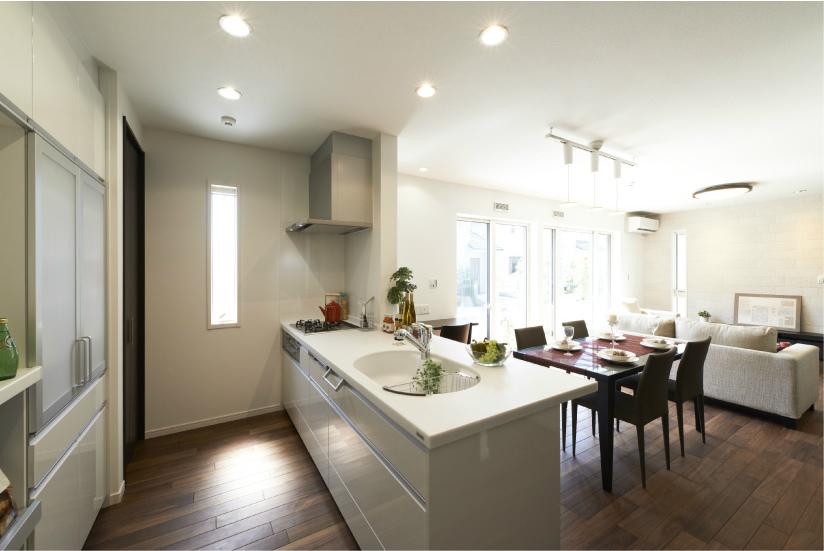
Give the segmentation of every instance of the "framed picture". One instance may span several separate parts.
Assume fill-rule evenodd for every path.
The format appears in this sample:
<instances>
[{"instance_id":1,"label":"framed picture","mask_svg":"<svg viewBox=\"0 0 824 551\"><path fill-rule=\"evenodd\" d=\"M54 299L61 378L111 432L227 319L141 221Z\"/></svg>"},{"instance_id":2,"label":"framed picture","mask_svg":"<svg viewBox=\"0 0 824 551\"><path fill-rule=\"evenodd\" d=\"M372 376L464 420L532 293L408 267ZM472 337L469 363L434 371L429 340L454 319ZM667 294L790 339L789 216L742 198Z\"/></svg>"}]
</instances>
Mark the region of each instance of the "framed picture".
<instances>
[{"instance_id":1,"label":"framed picture","mask_svg":"<svg viewBox=\"0 0 824 551\"><path fill-rule=\"evenodd\" d=\"M801 296L735 293L735 324L768 326L784 330L800 331L801 319Z\"/></svg>"}]
</instances>

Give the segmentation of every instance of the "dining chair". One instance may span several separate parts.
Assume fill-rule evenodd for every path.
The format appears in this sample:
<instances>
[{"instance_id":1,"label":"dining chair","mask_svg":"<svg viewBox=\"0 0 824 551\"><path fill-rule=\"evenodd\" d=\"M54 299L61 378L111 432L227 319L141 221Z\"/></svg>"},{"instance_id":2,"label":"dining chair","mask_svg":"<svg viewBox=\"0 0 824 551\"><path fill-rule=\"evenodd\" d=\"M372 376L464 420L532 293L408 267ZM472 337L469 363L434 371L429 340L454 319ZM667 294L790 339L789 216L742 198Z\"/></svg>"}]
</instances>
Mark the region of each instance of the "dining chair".
<instances>
[{"instance_id":1,"label":"dining chair","mask_svg":"<svg viewBox=\"0 0 824 551\"><path fill-rule=\"evenodd\" d=\"M683 402L693 401L696 429L702 434L702 442L706 444L706 436L704 416L703 370L705 361L710 345L711 337L707 337L705 340L687 342L682 358L677 367L676 380L668 379L668 400L676 403L676 408L681 456L684 457ZM638 374L617 380L617 384L621 387L629 388L635 390L638 385Z\"/></svg>"},{"instance_id":2,"label":"dining chair","mask_svg":"<svg viewBox=\"0 0 824 551\"><path fill-rule=\"evenodd\" d=\"M644 369L638 378L637 390L631 395L621 392L620 388L615 388L615 418L636 426L642 482L642 487L646 487L644 440L644 426L660 417L662 424L666 465L668 471L670 467L668 400L668 388L669 374L672 367L675 352L674 348L665 352L648 355Z\"/></svg>"},{"instance_id":3,"label":"dining chair","mask_svg":"<svg viewBox=\"0 0 824 551\"><path fill-rule=\"evenodd\" d=\"M545 346L547 343L545 331L542 326L530 326L532 327L519 328L515 329L516 348L519 350L539 346ZM568 402L561 402L561 426L562 448L564 451L566 448L566 428L567 422Z\"/></svg>"},{"instance_id":4,"label":"dining chair","mask_svg":"<svg viewBox=\"0 0 824 551\"><path fill-rule=\"evenodd\" d=\"M444 325L440 331L440 336L451 340L467 344L471 343L471 323L459 325Z\"/></svg>"},{"instance_id":5,"label":"dining chair","mask_svg":"<svg viewBox=\"0 0 824 551\"><path fill-rule=\"evenodd\" d=\"M587 326L585 320L576 320L574 321L564 322L560 325L565 326L570 326L574 327L574 334L573 338L585 338L589 336Z\"/></svg>"},{"instance_id":6,"label":"dining chair","mask_svg":"<svg viewBox=\"0 0 824 551\"><path fill-rule=\"evenodd\" d=\"M515 329L516 348L519 350L539 346L545 346L547 342L543 326L533 326L531 327L519 328Z\"/></svg>"}]
</instances>

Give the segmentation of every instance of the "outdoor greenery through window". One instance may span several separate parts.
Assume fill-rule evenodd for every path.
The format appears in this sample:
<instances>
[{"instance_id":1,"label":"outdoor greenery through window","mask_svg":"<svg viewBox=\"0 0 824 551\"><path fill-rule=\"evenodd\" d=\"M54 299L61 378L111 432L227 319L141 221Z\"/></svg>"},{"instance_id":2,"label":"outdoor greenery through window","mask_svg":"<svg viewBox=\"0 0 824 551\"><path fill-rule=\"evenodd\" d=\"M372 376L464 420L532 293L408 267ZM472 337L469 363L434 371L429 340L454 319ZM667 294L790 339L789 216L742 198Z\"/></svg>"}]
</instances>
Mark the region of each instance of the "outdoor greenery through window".
<instances>
[{"instance_id":1,"label":"outdoor greenery through window","mask_svg":"<svg viewBox=\"0 0 824 551\"><path fill-rule=\"evenodd\" d=\"M233 186L210 184L208 201L209 243L209 327L218 327L235 326L239 325L238 305L238 188Z\"/></svg>"}]
</instances>

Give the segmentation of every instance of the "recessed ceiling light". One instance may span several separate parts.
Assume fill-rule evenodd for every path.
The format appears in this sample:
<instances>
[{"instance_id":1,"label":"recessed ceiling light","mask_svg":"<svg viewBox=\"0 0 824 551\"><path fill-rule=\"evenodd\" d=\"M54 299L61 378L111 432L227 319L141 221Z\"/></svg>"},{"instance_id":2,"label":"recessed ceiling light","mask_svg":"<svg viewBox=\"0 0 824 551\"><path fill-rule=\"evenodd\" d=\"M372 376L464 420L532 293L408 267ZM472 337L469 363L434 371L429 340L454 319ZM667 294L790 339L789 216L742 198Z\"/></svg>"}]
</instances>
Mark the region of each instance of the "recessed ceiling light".
<instances>
[{"instance_id":1,"label":"recessed ceiling light","mask_svg":"<svg viewBox=\"0 0 824 551\"><path fill-rule=\"evenodd\" d=\"M693 193L693 198L708 199L723 199L748 193L752 190L752 185L748 183L732 183L712 186L699 190Z\"/></svg>"},{"instance_id":2,"label":"recessed ceiling light","mask_svg":"<svg viewBox=\"0 0 824 551\"><path fill-rule=\"evenodd\" d=\"M217 91L220 96L226 99L231 100L238 100L242 96L241 92L232 87L226 86L218 89Z\"/></svg>"},{"instance_id":3,"label":"recessed ceiling light","mask_svg":"<svg viewBox=\"0 0 824 551\"><path fill-rule=\"evenodd\" d=\"M426 167L420 167L419 170L421 172L427 172L428 170L428 168Z\"/></svg>"},{"instance_id":4,"label":"recessed ceiling light","mask_svg":"<svg viewBox=\"0 0 824 551\"><path fill-rule=\"evenodd\" d=\"M241 17L237 15L224 15L219 20L220 27L227 33L236 37L246 37L251 33L251 29L248 23Z\"/></svg>"},{"instance_id":5,"label":"recessed ceiling light","mask_svg":"<svg viewBox=\"0 0 824 551\"><path fill-rule=\"evenodd\" d=\"M484 29L480 34L480 39L482 43L488 46L493 46L498 45L505 41L509 34L508 28L499 24L492 24Z\"/></svg>"},{"instance_id":6,"label":"recessed ceiling light","mask_svg":"<svg viewBox=\"0 0 824 551\"><path fill-rule=\"evenodd\" d=\"M416 88L416 93L419 97L424 98L429 98L435 95L437 91L433 85L429 83L424 83Z\"/></svg>"}]
</instances>

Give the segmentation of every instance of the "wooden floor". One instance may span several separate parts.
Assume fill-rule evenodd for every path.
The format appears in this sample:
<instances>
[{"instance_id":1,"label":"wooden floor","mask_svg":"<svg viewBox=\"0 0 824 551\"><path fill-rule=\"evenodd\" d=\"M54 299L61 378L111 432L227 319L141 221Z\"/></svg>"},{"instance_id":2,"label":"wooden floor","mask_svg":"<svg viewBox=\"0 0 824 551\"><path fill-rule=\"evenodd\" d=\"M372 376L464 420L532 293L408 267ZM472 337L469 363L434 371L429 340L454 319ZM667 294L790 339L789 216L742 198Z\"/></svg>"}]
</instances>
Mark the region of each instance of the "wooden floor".
<instances>
[{"instance_id":1,"label":"wooden floor","mask_svg":"<svg viewBox=\"0 0 824 551\"><path fill-rule=\"evenodd\" d=\"M602 549L727 549L822 549L822 403L820 392L815 411L806 413L796 431L767 420L710 405L706 407L707 442L704 446L694 428L692 409L686 406L686 457L680 458L674 408L671 412L672 470L665 470L660 422L651 424L646 429L647 489L641 489L634 427L625 427L616 435L614 491L610 494L601 491L597 439L592 437L587 412L580 410L577 457L572 458L570 446L561 455L562 548ZM358 548L285 413L278 413L141 442L127 471L124 502L101 511L87 542L88 549L185 549L208 548L233 549L320 548L353 549Z\"/></svg>"}]
</instances>

